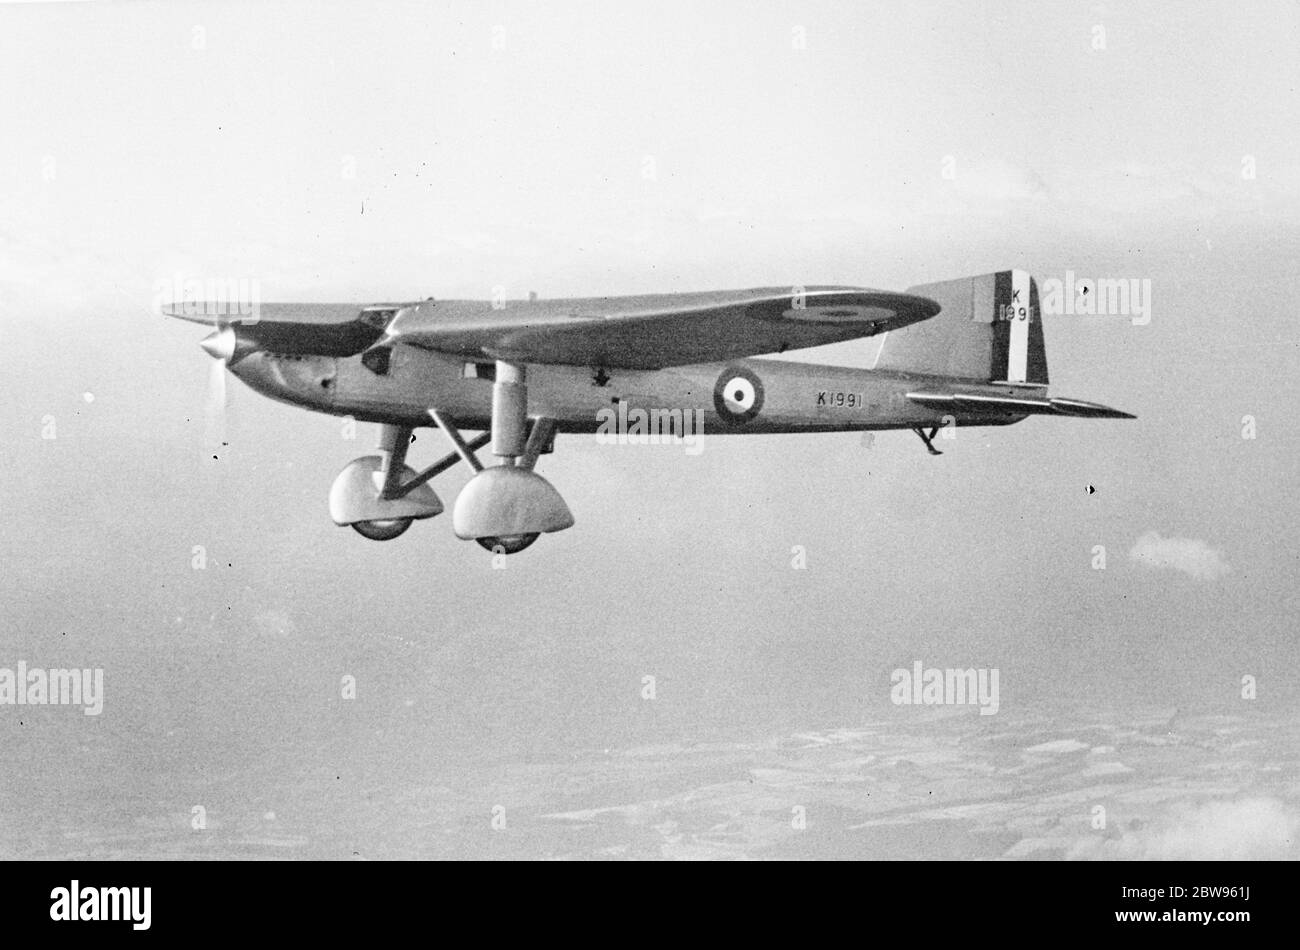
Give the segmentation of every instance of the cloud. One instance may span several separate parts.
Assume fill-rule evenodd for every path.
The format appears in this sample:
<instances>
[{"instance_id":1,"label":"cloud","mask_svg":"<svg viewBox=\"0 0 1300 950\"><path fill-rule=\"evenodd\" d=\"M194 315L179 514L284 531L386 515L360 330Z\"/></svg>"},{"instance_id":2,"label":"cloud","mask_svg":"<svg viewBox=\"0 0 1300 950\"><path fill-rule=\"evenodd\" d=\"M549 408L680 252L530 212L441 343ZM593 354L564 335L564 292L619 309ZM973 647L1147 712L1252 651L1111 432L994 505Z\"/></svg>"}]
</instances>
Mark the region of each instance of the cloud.
<instances>
[{"instance_id":1,"label":"cloud","mask_svg":"<svg viewBox=\"0 0 1300 950\"><path fill-rule=\"evenodd\" d=\"M291 637L296 633L297 627L295 622L286 610L271 609L256 613L252 619L253 632L258 639L274 638L286 638Z\"/></svg>"},{"instance_id":2,"label":"cloud","mask_svg":"<svg viewBox=\"0 0 1300 950\"><path fill-rule=\"evenodd\" d=\"M1151 530L1139 537L1129 554L1130 559L1151 568L1168 568L1178 570L1200 580L1214 580L1229 572L1231 568L1223 559L1222 552L1211 547L1201 540L1184 538L1162 538L1157 531Z\"/></svg>"},{"instance_id":3,"label":"cloud","mask_svg":"<svg viewBox=\"0 0 1300 950\"><path fill-rule=\"evenodd\" d=\"M1016 216L1022 219L1059 221L1065 215L1076 224L1086 223L1093 213L1139 215L1198 220L1226 212L1294 218L1300 187L1300 163L1270 168L1267 177L1245 177L1246 167L1230 163L1201 168L1185 164L1147 164L1129 161L1084 168L1051 166L1042 169L1000 161L958 162L952 168L951 180L935 178L926 188L917 207L924 214Z\"/></svg>"},{"instance_id":4,"label":"cloud","mask_svg":"<svg viewBox=\"0 0 1300 950\"><path fill-rule=\"evenodd\" d=\"M1247 798L1233 801L1211 801L1196 805L1180 805L1147 826L1125 832L1118 838L1082 842L1068 857L1113 860L1275 860L1296 858L1300 820L1294 808L1276 798Z\"/></svg>"}]
</instances>

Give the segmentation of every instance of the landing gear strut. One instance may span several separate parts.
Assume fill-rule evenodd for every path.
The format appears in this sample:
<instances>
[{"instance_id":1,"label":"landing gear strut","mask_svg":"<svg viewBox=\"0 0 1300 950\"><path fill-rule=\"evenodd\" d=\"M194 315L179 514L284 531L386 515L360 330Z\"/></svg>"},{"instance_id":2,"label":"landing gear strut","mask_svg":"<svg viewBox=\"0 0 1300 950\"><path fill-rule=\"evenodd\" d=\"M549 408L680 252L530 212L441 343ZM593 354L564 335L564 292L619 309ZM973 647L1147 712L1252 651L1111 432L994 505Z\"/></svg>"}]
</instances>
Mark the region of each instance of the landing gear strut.
<instances>
[{"instance_id":1,"label":"landing gear strut","mask_svg":"<svg viewBox=\"0 0 1300 950\"><path fill-rule=\"evenodd\" d=\"M526 372L523 366L497 360L493 392L491 441L492 453L503 460L497 465L484 467L464 441L454 423L437 409L428 410L435 423L443 430L462 459L477 472L460 493L453 512L453 528L459 538L476 541L485 548L500 553L516 553L531 545L539 534L562 530L573 524L573 517L559 493L534 470L538 457L552 442L556 426L555 419L540 417L528 420Z\"/></svg>"}]
</instances>

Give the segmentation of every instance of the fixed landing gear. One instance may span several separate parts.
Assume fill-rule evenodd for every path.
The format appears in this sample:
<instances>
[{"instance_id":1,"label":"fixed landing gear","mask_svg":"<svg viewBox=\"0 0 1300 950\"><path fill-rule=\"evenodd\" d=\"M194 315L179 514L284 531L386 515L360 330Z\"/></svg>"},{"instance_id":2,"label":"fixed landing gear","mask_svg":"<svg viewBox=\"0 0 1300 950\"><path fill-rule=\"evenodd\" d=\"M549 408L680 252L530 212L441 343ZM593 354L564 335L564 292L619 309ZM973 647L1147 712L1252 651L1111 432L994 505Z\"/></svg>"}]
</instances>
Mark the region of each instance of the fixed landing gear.
<instances>
[{"instance_id":1,"label":"fixed landing gear","mask_svg":"<svg viewBox=\"0 0 1300 950\"><path fill-rule=\"evenodd\" d=\"M552 417L528 417L525 367L498 360L494 382L491 429L467 441L451 418L434 407L428 414L451 442L453 451L419 473L405 464L413 428L403 425L383 425L378 454L356 459L337 476L330 493L330 513L336 524L349 526L369 540L385 541L400 537L415 520L433 517L445 509L427 482L461 460L475 472L456 500L452 523L456 535L496 554L517 554L532 545L542 533L564 530L575 521L557 490L534 470L540 455L552 451L557 424ZM485 467L475 453L490 442L500 463Z\"/></svg>"},{"instance_id":2,"label":"fixed landing gear","mask_svg":"<svg viewBox=\"0 0 1300 950\"><path fill-rule=\"evenodd\" d=\"M398 519L362 521L352 523L351 527L365 538L377 541L393 540L402 535L409 528L414 520L410 518Z\"/></svg>"},{"instance_id":3,"label":"fixed landing gear","mask_svg":"<svg viewBox=\"0 0 1300 950\"><path fill-rule=\"evenodd\" d=\"M409 426L384 425L380 431L379 454L356 459L341 472L331 487L329 503L331 515L336 524L350 526L367 539L379 541L393 540L403 534L414 520L433 517L445 510L443 504L428 483L436 475L455 464L459 457L453 453L419 473L404 463L413 431ZM472 448L486 444L488 437L483 435L473 440Z\"/></svg>"},{"instance_id":4,"label":"fixed landing gear","mask_svg":"<svg viewBox=\"0 0 1300 950\"><path fill-rule=\"evenodd\" d=\"M495 554L512 554L521 552L533 544L539 536L538 532L519 535L496 537L482 537L474 539L481 547Z\"/></svg>"},{"instance_id":5,"label":"fixed landing gear","mask_svg":"<svg viewBox=\"0 0 1300 950\"><path fill-rule=\"evenodd\" d=\"M453 421L436 409L429 410L431 417L452 443L459 455L476 473L458 495L453 512L453 529L459 538L477 541L483 548L499 553L516 553L530 546L541 533L555 532L571 526L575 520L561 496L549 482L534 471L537 459L552 443L557 425L554 419L546 417L528 418L526 367L498 359L495 369L491 425L492 454L501 459L500 463L486 468L468 448Z\"/></svg>"}]
</instances>

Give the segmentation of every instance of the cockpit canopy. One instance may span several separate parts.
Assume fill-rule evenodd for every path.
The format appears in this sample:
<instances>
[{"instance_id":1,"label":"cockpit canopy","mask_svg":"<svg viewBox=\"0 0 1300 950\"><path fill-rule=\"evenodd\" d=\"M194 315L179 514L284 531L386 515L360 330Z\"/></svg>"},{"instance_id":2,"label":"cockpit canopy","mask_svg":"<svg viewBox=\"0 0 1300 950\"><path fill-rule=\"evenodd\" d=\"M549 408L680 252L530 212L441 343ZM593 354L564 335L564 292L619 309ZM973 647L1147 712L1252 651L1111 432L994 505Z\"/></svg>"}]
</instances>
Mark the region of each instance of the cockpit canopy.
<instances>
[{"instance_id":1,"label":"cockpit canopy","mask_svg":"<svg viewBox=\"0 0 1300 950\"><path fill-rule=\"evenodd\" d=\"M401 308L397 306L380 305L365 308L358 314L357 321L363 325L383 331Z\"/></svg>"}]
</instances>

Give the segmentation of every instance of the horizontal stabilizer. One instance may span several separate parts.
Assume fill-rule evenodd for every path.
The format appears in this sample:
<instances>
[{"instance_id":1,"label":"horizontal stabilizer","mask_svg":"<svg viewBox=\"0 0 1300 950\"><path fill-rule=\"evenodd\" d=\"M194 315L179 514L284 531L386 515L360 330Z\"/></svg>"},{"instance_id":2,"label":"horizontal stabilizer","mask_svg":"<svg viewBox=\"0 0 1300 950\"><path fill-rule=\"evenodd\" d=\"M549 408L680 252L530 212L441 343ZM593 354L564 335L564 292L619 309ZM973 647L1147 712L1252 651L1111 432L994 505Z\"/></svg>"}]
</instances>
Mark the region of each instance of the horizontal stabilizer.
<instances>
[{"instance_id":1,"label":"horizontal stabilizer","mask_svg":"<svg viewBox=\"0 0 1300 950\"><path fill-rule=\"evenodd\" d=\"M1062 398L1052 398L1053 409L1058 414L1091 418L1118 418L1133 419L1137 416L1099 404L1072 399Z\"/></svg>"},{"instance_id":2,"label":"horizontal stabilizer","mask_svg":"<svg viewBox=\"0 0 1300 950\"><path fill-rule=\"evenodd\" d=\"M1133 419L1134 415L1102 405L1074 399L990 393L956 392L911 392L906 395L909 400L935 410L959 411L1003 415L1023 415L1040 414L1092 418L1114 418Z\"/></svg>"}]
</instances>

